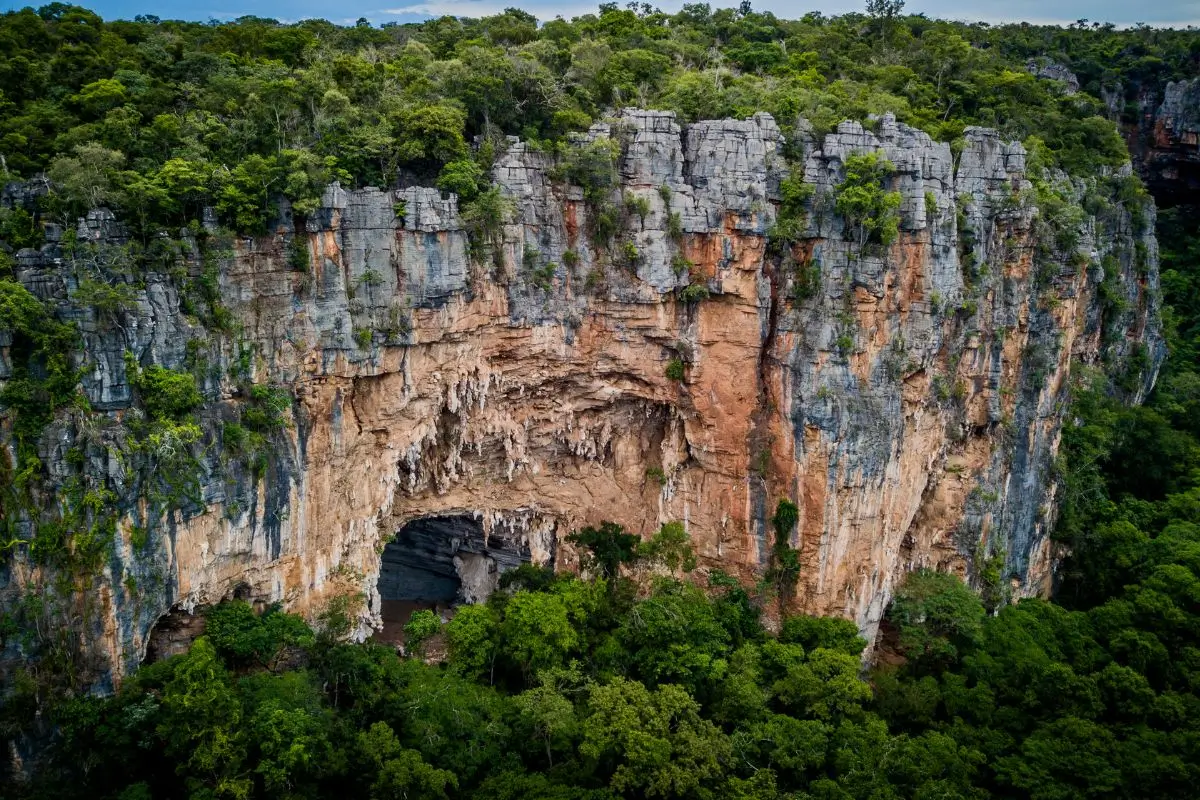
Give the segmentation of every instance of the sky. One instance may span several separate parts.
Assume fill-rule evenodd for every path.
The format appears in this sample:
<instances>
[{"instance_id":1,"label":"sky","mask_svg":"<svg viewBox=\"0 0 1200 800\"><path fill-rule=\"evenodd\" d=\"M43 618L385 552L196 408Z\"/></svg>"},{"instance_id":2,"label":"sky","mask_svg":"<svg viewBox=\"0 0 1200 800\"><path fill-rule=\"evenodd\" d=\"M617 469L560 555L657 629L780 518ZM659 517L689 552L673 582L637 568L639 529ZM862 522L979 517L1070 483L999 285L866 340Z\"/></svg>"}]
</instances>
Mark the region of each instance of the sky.
<instances>
[{"instance_id":1,"label":"sky","mask_svg":"<svg viewBox=\"0 0 1200 800\"><path fill-rule=\"evenodd\" d=\"M476 17L497 13L509 6L519 7L546 21L560 15L567 18L596 11L599 0L400 0L344 0L334 3L324 0L74 0L108 19L129 18L139 14L153 14L165 19L224 20L248 14L290 21L317 16L348 25L362 16L377 24L390 21L409 22L446 14ZM905 10L935 18L988 22L1025 21L1037 23L1068 23L1082 18L1124 26L1140 23L1173 26L1200 25L1200 0L1002 0L908 0ZM798 3L787 0L752 0L755 10L770 11L783 18L797 18L811 11L833 14L863 10L866 0L812 0ZM0 10L42 5L50 0L0 0ZM662 0L651 4L665 11L676 11L686 0ZM713 7L736 6L736 0L708 0Z\"/></svg>"}]
</instances>

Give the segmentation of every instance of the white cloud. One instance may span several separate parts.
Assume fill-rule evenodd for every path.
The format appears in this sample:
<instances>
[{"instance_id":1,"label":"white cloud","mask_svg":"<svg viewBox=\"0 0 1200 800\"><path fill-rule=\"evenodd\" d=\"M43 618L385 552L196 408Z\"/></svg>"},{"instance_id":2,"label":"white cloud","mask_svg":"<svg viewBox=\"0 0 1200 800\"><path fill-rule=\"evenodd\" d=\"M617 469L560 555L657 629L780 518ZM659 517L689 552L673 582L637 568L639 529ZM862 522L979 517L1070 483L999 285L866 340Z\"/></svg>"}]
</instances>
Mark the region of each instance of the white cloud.
<instances>
[{"instance_id":1,"label":"white cloud","mask_svg":"<svg viewBox=\"0 0 1200 800\"><path fill-rule=\"evenodd\" d=\"M1122 26L1143 22L1150 24L1183 26L1200 24L1200 3L1196 0L1159 0L1134 5L1123 0L1008 0L1001 4L988 0L908 0L905 10L910 13L923 13L930 17L994 23L1025 21L1035 24L1064 24L1083 18L1099 21L1111 21ZM554 0L419 0L408 4L375 12L367 16L441 16L480 17L501 13L508 7L519 7L544 21L560 16L567 19L596 12L600 1L572 0L561 2ZM783 18L798 18L812 9L832 15L865 10L865 0L822 0L801 6L790 0L752 0L756 10L770 11ZM652 4L668 12L676 12L687 0L651 0ZM736 6L736 0L708 0L713 7Z\"/></svg>"},{"instance_id":2,"label":"white cloud","mask_svg":"<svg viewBox=\"0 0 1200 800\"><path fill-rule=\"evenodd\" d=\"M499 14L507 8L513 7L522 9L544 21L560 16L568 19L597 11L599 3L585 2L553 3L542 0L533 2L520 2L520 0L422 0L412 4L395 8L384 9L376 13L393 16L410 15L424 15L438 17L446 15L475 18Z\"/></svg>"}]
</instances>

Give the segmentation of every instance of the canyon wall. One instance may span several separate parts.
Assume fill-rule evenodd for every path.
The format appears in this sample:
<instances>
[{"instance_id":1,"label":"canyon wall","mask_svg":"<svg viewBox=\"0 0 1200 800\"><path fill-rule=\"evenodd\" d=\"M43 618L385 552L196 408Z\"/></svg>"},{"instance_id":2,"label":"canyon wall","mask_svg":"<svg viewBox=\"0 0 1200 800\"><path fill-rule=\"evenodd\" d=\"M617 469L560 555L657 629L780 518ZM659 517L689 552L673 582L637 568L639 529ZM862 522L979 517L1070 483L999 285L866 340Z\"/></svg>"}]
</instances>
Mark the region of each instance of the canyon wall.
<instances>
[{"instance_id":1,"label":"canyon wall","mask_svg":"<svg viewBox=\"0 0 1200 800\"><path fill-rule=\"evenodd\" d=\"M1190 202L1200 189L1200 80L1180 80L1163 85L1140 87L1136 97L1137 126L1127 126L1126 137L1136 168L1161 206ZM1111 95L1118 99L1123 93L1119 84Z\"/></svg>"},{"instance_id":2,"label":"canyon wall","mask_svg":"<svg viewBox=\"0 0 1200 800\"><path fill-rule=\"evenodd\" d=\"M378 623L380 554L389 538L414 518L474 518L499 549L568 570L579 564L565 534L607 519L646 535L668 520L684 521L704 569L721 568L750 584L763 576L775 540L770 519L781 498L799 505L799 522L789 537L802 562L792 607L851 618L872 637L896 583L906 571L925 566L957 571L979 585L984 563L999 564L1003 595L1045 594L1052 578L1056 456L1074 363L1123 374L1131 403L1149 390L1162 355L1152 203L1085 203L1097 181L1047 177L1090 213L1076 217L1038 208L1023 149L988 130L968 129L961 153L885 116L868 131L855 122L787 144L769 115L680 126L670 113L632 110L591 130L576 146L612 138L620 142L619 180L609 194L621 224L610 246L594 246L595 208L581 188L557 182L554 157L511 138L492 173L512 212L488 249L469 239L456 199L429 188L327 190L320 209L303 220L286 213L272 236L249 239L185 231L178 260L163 271L122 278L123 227L103 209L80 221L77 233L17 254L19 280L83 331L84 386L92 411L68 414L47 429L38 446L54 491L80 470L104 483L127 514L100 575L88 579L90 639L121 675L142 660L153 625L172 608L188 610L236 594L316 617L337 598L361 595L360 631ZM133 412L125 352L140 362L193 371L205 392L195 494L163 519L147 519L123 447L121 419ZM854 152L882 152L896 168L889 184L901 195L899 238L886 247L867 243L835 212L834 195ZM226 424L247 402L246 383L279 385L292 397L287 427L269 437L268 454L253 465L229 453ZM800 169L811 190L799 232L784 248L773 237L783 180ZM80 276L88 270L136 286L134 306L105 312L80 302ZM0 577L8 601L45 580L46 570L17 553ZM229 321L218 330L187 298L203 279Z\"/></svg>"},{"instance_id":3,"label":"canyon wall","mask_svg":"<svg viewBox=\"0 0 1200 800\"><path fill-rule=\"evenodd\" d=\"M1100 84L1097 92L1106 109L1108 118L1120 126L1134 167L1160 207L1191 202L1200 188L1200 80L1156 81L1133 80L1127 83L1113 79ZM1044 57L1030 58L1026 66L1029 72L1040 79L1058 82L1064 95L1075 95L1080 89L1080 79L1066 66Z\"/></svg>"}]
</instances>

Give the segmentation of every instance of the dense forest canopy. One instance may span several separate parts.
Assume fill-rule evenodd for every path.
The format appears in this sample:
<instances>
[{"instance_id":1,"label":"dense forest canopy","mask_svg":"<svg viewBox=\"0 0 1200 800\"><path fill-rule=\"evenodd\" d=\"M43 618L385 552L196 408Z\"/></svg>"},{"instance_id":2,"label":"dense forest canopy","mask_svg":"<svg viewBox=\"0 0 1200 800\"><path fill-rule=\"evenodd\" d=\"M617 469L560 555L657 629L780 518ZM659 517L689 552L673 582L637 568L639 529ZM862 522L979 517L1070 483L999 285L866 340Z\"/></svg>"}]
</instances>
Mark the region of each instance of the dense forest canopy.
<instances>
[{"instance_id":1,"label":"dense forest canopy","mask_svg":"<svg viewBox=\"0 0 1200 800\"><path fill-rule=\"evenodd\" d=\"M980 599L952 576L914 572L891 606L881 661L863 679L858 632L846 621L792 616L770 634L761 615L775 601L769 581L751 592L717 572L695 581L685 536L671 525L642 545L611 524L578 535L595 560L589 581L523 566L485 605L463 607L448 624L421 613L408 626L408 658L385 646L345 644L349 621L336 606L313 626L273 608L259 614L240 601L209 609L207 633L186 654L145 666L111 697L82 696L49 657L14 677L0 713L0 739L22 743L33 731L55 730L33 783L5 787L6 796L70 798L660 798L970 798L1189 797L1200 783L1200 281L1196 207L1161 212L1162 286L1172 354L1155 393L1143 408L1116 403L1107 376L1081 370L1060 464L1063 505L1057 538L1071 549L1055 601ZM1128 159L1113 120L1136 121L1138 91L1197 73L1200 39L1196 32L1102 26L965 25L886 13L781 20L770 14L688 5L675 15L609 4L577 20L539 23L519 10L475 21L445 17L414 25L340 27L317 19L287 26L251 17L220 25L139 19L107 23L84 8L57 4L0 15L0 154L7 181L47 174L53 187L35 209L0 211L0 237L11 250L40 244L42 222L66 222L96 204L116 208L148 249L159 231L196 224L208 205L234 230L260 232L274 218L281 197L300 215L313 211L326 184L434 183L481 216L489 211L488 170L502 137L513 133L549 151L621 105L672 109L685 121L769 111L789 136L887 112L952 142L970 125L988 125L1027 143L1037 166L1090 174ZM45 367L8 384L3 402L41 411L21 423L36 428L76 383L61 354L74 337L10 278L0 274L0 322L28 332L29 360ZM133 371L152 426L183 430L200 397L172 372ZM1031 57L1066 65L1079 76L1081 94L1029 73ZM274 424L272 397L255 398L259 434ZM0 637L24 636L5 616Z\"/></svg>"}]
</instances>

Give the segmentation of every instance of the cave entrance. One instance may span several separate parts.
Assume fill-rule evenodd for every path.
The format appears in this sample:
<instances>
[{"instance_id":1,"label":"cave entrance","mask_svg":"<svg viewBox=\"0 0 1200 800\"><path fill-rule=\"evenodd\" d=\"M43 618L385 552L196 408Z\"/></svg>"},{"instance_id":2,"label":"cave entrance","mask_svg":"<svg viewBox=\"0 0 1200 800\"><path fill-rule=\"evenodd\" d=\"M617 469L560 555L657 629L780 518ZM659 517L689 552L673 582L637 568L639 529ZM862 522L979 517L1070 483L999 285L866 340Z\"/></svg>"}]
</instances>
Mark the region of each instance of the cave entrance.
<instances>
[{"instance_id":1,"label":"cave entrance","mask_svg":"<svg viewBox=\"0 0 1200 800\"><path fill-rule=\"evenodd\" d=\"M400 642L403 638L402 630L414 611L425 609L448 609L456 604L482 602L495 590L501 573L531 559L529 549L516 537L487 536L480 521L469 515L453 515L416 519L405 524L383 550L378 584L383 628L375 637L383 641Z\"/></svg>"}]
</instances>

